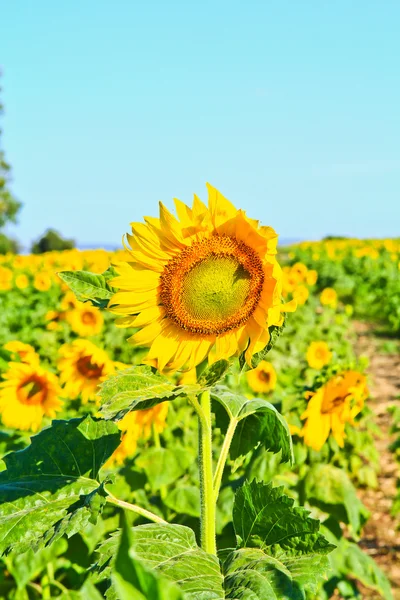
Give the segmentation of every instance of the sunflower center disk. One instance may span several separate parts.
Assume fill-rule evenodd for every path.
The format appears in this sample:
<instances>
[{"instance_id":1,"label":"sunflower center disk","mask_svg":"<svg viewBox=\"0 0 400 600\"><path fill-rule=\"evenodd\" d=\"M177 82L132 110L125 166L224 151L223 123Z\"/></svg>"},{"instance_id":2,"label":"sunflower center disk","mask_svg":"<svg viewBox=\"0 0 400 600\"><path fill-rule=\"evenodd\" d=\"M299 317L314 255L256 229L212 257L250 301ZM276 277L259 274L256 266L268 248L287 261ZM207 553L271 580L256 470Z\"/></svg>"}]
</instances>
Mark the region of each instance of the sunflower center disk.
<instances>
[{"instance_id":1,"label":"sunflower center disk","mask_svg":"<svg viewBox=\"0 0 400 600\"><path fill-rule=\"evenodd\" d=\"M35 377L32 377L19 386L17 392L20 403L31 405L40 404L44 401L45 390L40 380Z\"/></svg>"},{"instance_id":2,"label":"sunflower center disk","mask_svg":"<svg viewBox=\"0 0 400 600\"><path fill-rule=\"evenodd\" d=\"M250 317L256 307L260 297L264 280L264 275L262 263L258 255L244 243L229 237L216 235L211 238L195 243L167 264L161 278L161 298L169 317L182 328L195 333L218 334L231 330L240 326Z\"/></svg>"}]
</instances>

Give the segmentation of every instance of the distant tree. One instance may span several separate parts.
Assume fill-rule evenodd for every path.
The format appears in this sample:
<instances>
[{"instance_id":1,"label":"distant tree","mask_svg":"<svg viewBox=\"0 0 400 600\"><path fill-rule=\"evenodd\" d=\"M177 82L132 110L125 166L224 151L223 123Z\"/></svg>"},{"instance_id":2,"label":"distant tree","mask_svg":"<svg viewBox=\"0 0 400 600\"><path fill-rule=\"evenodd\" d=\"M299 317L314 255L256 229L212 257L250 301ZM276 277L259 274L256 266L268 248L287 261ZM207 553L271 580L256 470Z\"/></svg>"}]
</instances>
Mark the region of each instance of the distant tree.
<instances>
[{"instance_id":1,"label":"distant tree","mask_svg":"<svg viewBox=\"0 0 400 600\"><path fill-rule=\"evenodd\" d=\"M1 137L2 131L0 128L0 228L4 227L9 222L15 223L17 214L22 206L20 202L13 196L9 188L9 185L11 173L11 167L6 161L4 152L1 145ZM0 101L0 116L3 112L3 106Z\"/></svg>"},{"instance_id":2,"label":"distant tree","mask_svg":"<svg viewBox=\"0 0 400 600\"><path fill-rule=\"evenodd\" d=\"M17 254L20 250L20 246L18 242L14 239L10 238L6 235L5 234L0 232L0 255L3 254L12 253Z\"/></svg>"},{"instance_id":3,"label":"distant tree","mask_svg":"<svg viewBox=\"0 0 400 600\"><path fill-rule=\"evenodd\" d=\"M347 236L329 235L326 236L322 238L324 239L321 241L327 241L340 240L344 240L348 239Z\"/></svg>"},{"instance_id":4,"label":"distant tree","mask_svg":"<svg viewBox=\"0 0 400 600\"><path fill-rule=\"evenodd\" d=\"M65 239L56 231L52 229L48 229L43 235L40 239L33 243L31 250L32 254L40 254L45 252L54 251L59 251L71 249L75 248L75 241L70 239Z\"/></svg>"}]
</instances>

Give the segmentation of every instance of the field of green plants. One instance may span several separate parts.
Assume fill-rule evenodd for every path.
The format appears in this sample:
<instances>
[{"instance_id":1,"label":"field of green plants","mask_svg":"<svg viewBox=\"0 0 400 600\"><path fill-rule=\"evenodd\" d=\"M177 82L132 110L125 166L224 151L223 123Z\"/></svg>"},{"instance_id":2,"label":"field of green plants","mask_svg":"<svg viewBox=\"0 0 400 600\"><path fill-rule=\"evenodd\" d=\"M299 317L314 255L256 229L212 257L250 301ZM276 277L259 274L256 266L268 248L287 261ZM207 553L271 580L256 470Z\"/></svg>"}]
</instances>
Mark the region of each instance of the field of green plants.
<instances>
[{"instance_id":1,"label":"field of green plants","mask_svg":"<svg viewBox=\"0 0 400 600\"><path fill-rule=\"evenodd\" d=\"M0 599L165 600L382 598L393 599L400 591L360 542L371 514L361 500L360 491L379 488L380 457L375 441L382 435L370 405L373 382L367 372L368 360L357 352L354 320L371 323L397 346L400 329L400 241L332 239L273 250L274 235L238 212L235 234L216 212L213 237L197 237L190 247L182 233L195 226L197 233L206 231L200 205L176 207L181 224L166 211L150 225L136 224L128 240L132 248L115 252L70 250L33 255L0 255L0 457L0 550L1 558ZM400 403L389 406L392 456L400 461ZM234 255L247 275L230 274ZM394 520L400 512L400 494L388 510ZM255 260L266 242L262 276ZM246 312L253 285L259 304ZM220 334L215 329L222 313L226 325ZM266 281L274 281L267 303ZM186 268L179 290L176 282ZM259 293L257 276L265 287ZM189 252L196 247L196 263ZM165 266L157 271L157 259Z\"/></svg>"}]
</instances>

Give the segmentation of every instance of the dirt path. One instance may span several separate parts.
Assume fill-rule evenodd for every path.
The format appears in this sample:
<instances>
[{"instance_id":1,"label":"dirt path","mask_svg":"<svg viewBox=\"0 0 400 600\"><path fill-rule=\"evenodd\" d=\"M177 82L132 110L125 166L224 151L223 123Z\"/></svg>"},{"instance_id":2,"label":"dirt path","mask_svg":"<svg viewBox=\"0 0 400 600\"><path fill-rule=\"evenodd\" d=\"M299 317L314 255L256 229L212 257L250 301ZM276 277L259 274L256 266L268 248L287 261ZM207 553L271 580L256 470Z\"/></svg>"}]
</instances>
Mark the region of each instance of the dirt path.
<instances>
[{"instance_id":1,"label":"dirt path","mask_svg":"<svg viewBox=\"0 0 400 600\"><path fill-rule=\"evenodd\" d=\"M395 599L400 600L400 522L390 515L393 499L396 494L396 488L397 480L400 476L400 469L388 447L393 440L389 433L391 418L387 408L396 403L400 405L400 353L391 354L380 352L381 345L384 340L377 338L374 334L374 326L356 321L355 328L357 335L356 351L359 356L367 356L370 362L368 370L371 382L371 399L367 402L374 413L376 422L382 432L382 438L376 438L375 442L381 458L381 471L378 477L378 488L374 490L359 490L359 496L371 513L371 517L364 529L360 544L367 553L371 555L391 580ZM365 598L378 597L365 594Z\"/></svg>"}]
</instances>

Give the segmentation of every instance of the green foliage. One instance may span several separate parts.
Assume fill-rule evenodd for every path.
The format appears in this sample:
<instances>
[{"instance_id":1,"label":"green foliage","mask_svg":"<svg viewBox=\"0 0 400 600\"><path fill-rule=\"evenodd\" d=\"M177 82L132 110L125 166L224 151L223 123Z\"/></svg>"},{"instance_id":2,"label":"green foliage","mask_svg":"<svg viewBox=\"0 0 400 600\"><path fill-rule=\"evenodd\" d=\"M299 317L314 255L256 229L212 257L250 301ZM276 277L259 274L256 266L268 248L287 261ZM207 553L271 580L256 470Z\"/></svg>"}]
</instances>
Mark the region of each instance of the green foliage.
<instances>
[{"instance_id":1,"label":"green foliage","mask_svg":"<svg viewBox=\"0 0 400 600\"><path fill-rule=\"evenodd\" d=\"M118 445L120 440L119 430L114 423L98 420L88 417L66 421L53 421L52 426L32 438L31 445L25 449L7 455L4 459L7 469L0 474L0 554L12 550L22 551L48 544L65 534L71 536L85 526L89 522L96 522L105 502L104 485L98 481L99 470Z\"/></svg>"},{"instance_id":2,"label":"green foliage","mask_svg":"<svg viewBox=\"0 0 400 600\"><path fill-rule=\"evenodd\" d=\"M52 229L48 229L37 241L33 243L31 250L32 254L42 254L46 252L68 250L75 248L75 241L71 239L65 239L56 231Z\"/></svg>"},{"instance_id":3,"label":"green foliage","mask_svg":"<svg viewBox=\"0 0 400 600\"><path fill-rule=\"evenodd\" d=\"M342 522L349 524L354 534L357 535L360 531L368 516L368 512L357 496L356 491L346 472L329 464L315 464L308 472L304 481L304 492L308 502L316 506L329 514L334 515Z\"/></svg>"},{"instance_id":4,"label":"green foliage","mask_svg":"<svg viewBox=\"0 0 400 600\"><path fill-rule=\"evenodd\" d=\"M196 385L184 385L178 386L172 381L166 377L156 373L149 366L140 366L122 370L107 380L101 385L100 394L102 401L101 412L104 417L108 419L112 418L117 419L122 418L128 411L145 409L153 407L162 402L175 399L182 396L198 393L200 387Z\"/></svg>"},{"instance_id":5,"label":"green foliage","mask_svg":"<svg viewBox=\"0 0 400 600\"><path fill-rule=\"evenodd\" d=\"M14 253L14 254L18 253L18 252L20 248L19 243L14 239L10 238L4 234L5 233L0 232L0 255L10 253Z\"/></svg>"},{"instance_id":6,"label":"green foliage","mask_svg":"<svg viewBox=\"0 0 400 600\"><path fill-rule=\"evenodd\" d=\"M5 159L5 155L1 148L1 143L0 145L0 228L4 227L8 222L15 223L17 215L22 205L12 194L9 188L11 168ZM6 246L4 237L0 242L0 254L3 254L2 247ZM0 117L3 111L3 106L0 102ZM0 128L0 142L2 132Z\"/></svg>"},{"instance_id":7,"label":"green foliage","mask_svg":"<svg viewBox=\"0 0 400 600\"><path fill-rule=\"evenodd\" d=\"M217 423L224 432L227 428L226 414L230 421L237 422L235 433L230 448L230 457L235 459L250 452L259 444L263 444L266 449L276 453L282 451L282 461L293 461L292 443L287 422L271 403L263 399L248 399L241 395L232 392L227 388L221 386L212 390L212 399L217 401L225 410L226 415L216 407Z\"/></svg>"}]
</instances>

